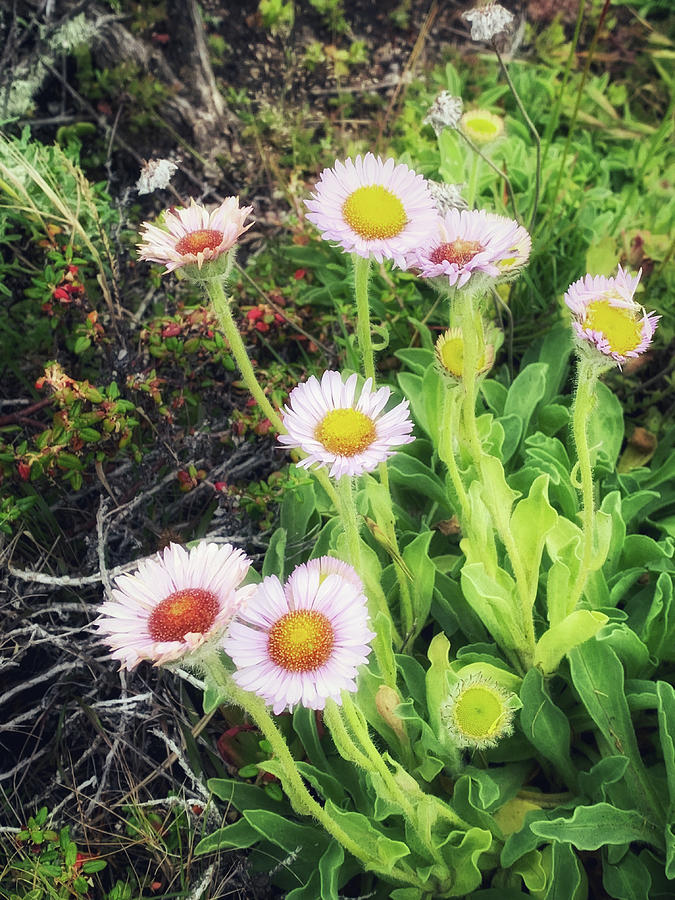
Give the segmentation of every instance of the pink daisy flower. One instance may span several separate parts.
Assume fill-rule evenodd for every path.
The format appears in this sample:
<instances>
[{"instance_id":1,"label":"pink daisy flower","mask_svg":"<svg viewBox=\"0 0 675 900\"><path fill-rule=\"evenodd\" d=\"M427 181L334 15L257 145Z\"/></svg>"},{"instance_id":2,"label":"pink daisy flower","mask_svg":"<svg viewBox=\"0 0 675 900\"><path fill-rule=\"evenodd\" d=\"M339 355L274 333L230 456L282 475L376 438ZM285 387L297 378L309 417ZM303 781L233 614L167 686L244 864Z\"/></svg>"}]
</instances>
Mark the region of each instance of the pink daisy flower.
<instances>
[{"instance_id":1,"label":"pink daisy flower","mask_svg":"<svg viewBox=\"0 0 675 900\"><path fill-rule=\"evenodd\" d=\"M529 233L522 225L517 225L508 257L497 262L497 266L502 274L508 274L517 273L528 262L531 251L532 241ZM509 227L513 224L514 220L492 213L487 213L487 218L489 222Z\"/></svg>"},{"instance_id":2,"label":"pink daisy flower","mask_svg":"<svg viewBox=\"0 0 675 900\"><path fill-rule=\"evenodd\" d=\"M122 575L116 579L112 597L99 607L99 617L95 623L104 643L110 647L113 657L121 661L122 668L132 669L142 660L149 660L158 665L177 660L222 634L233 616L255 591L255 584L239 588L250 566L250 561L241 550L236 550L229 544L200 543L189 551L173 542L163 552L140 562L135 573Z\"/></svg>"},{"instance_id":3,"label":"pink daisy flower","mask_svg":"<svg viewBox=\"0 0 675 900\"><path fill-rule=\"evenodd\" d=\"M328 371L323 374L320 382L315 376L294 388L283 411L282 420L287 433L279 435L278 440L286 446L303 450L308 455L296 464L306 468L315 463L330 467L331 477L352 476L371 471L395 452L394 448L414 440L411 434L413 426L408 409L408 401L404 400L388 412L382 413L391 393L388 386L372 391L372 379L366 380L356 400L357 375L353 374L344 382L340 372Z\"/></svg>"},{"instance_id":4,"label":"pink daisy flower","mask_svg":"<svg viewBox=\"0 0 675 900\"><path fill-rule=\"evenodd\" d=\"M196 265L200 271L205 263L211 264L230 251L238 239L253 223L244 226L245 219L252 211L252 207L239 207L238 197L228 197L212 213L192 200L189 208L171 208L165 213L163 227L146 222L142 224L141 240L138 249L140 259L165 265L167 273L181 267Z\"/></svg>"},{"instance_id":5,"label":"pink daisy flower","mask_svg":"<svg viewBox=\"0 0 675 900\"><path fill-rule=\"evenodd\" d=\"M294 588L294 580L297 574L304 577L304 571L318 572L321 582L330 575L337 575L350 584L363 590L362 582L355 569L347 563L334 557L326 555L309 561L301 566L297 567L287 580L284 590L292 595Z\"/></svg>"},{"instance_id":6,"label":"pink daisy flower","mask_svg":"<svg viewBox=\"0 0 675 900\"><path fill-rule=\"evenodd\" d=\"M356 160L336 161L334 168L323 170L312 199L305 201L309 211L306 217L318 227L324 239L338 242L346 252L353 252L364 258L373 257L379 262L388 257L400 265L403 261L405 252L418 245L427 233L434 228L438 214L424 178L402 164L396 165L393 159L382 160L368 152L365 157L357 156Z\"/></svg>"},{"instance_id":7,"label":"pink daisy flower","mask_svg":"<svg viewBox=\"0 0 675 900\"><path fill-rule=\"evenodd\" d=\"M450 209L444 215L435 231L429 233L417 248L406 254L406 268L417 269L421 277L447 279L451 286L463 287L470 279L481 275L496 278L503 274L499 264L514 256L514 248L518 245L520 232L524 230L516 221L493 215L484 211Z\"/></svg>"},{"instance_id":8,"label":"pink daisy flower","mask_svg":"<svg viewBox=\"0 0 675 900\"><path fill-rule=\"evenodd\" d=\"M374 634L368 627L367 603L363 588L337 574L328 574L322 579L318 569L305 564L295 568L285 590L277 576L265 577L254 597L231 625L223 646L238 668L233 677L238 685L261 696L276 714L300 704L309 709L323 709L328 697L341 704L341 691L355 692L357 667L366 662Z\"/></svg>"},{"instance_id":9,"label":"pink daisy flower","mask_svg":"<svg viewBox=\"0 0 675 900\"><path fill-rule=\"evenodd\" d=\"M588 275L571 284L564 296L565 303L573 313L572 324L576 336L582 347L590 345L605 356L620 364L643 353L651 343L660 316L645 311L633 298L641 276L641 271L634 277L619 266L617 275L609 277Z\"/></svg>"}]
</instances>

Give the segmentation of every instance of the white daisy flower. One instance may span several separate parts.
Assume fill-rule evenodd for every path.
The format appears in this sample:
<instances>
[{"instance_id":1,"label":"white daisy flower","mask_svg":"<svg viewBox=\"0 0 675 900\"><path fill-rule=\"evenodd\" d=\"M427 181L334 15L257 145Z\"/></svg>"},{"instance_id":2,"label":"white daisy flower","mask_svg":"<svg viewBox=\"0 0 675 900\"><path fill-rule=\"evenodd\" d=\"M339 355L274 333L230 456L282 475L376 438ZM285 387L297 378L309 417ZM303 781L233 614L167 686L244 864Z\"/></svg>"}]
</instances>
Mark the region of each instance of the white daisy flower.
<instances>
[{"instance_id":1,"label":"white daisy flower","mask_svg":"<svg viewBox=\"0 0 675 900\"><path fill-rule=\"evenodd\" d=\"M382 160L368 152L365 157L357 156L356 160L336 161L334 168L323 171L311 200L305 201L309 211L306 217L318 227L324 239L338 242L346 252L353 252L364 258L374 257L380 263L386 258L402 263L405 252L415 246L434 225L437 213L424 178L402 164L396 165L393 159Z\"/></svg>"},{"instance_id":2,"label":"white daisy flower","mask_svg":"<svg viewBox=\"0 0 675 900\"><path fill-rule=\"evenodd\" d=\"M252 211L252 207L239 208L238 197L228 197L212 213L192 200L189 208L172 208L166 211L162 227L146 222L141 225L141 242L137 247L140 259L165 265L167 273L180 267L196 265L199 271L206 265L210 270L222 255L229 252L243 233L254 223L244 225L244 221ZM224 266L222 260L218 270Z\"/></svg>"},{"instance_id":3,"label":"white daisy flower","mask_svg":"<svg viewBox=\"0 0 675 900\"><path fill-rule=\"evenodd\" d=\"M367 601L363 589L337 574L330 574L322 579L318 568L302 564L293 572L285 590L277 576L265 577L254 597L231 625L223 646L238 668L233 677L239 686L262 697L276 715L299 704L310 709L323 709L329 697L340 705L342 690L356 692L357 667L366 662L371 649L369 644L375 635L368 627Z\"/></svg>"},{"instance_id":4,"label":"white daisy flower","mask_svg":"<svg viewBox=\"0 0 675 900\"><path fill-rule=\"evenodd\" d=\"M294 388L283 411L282 420L287 433L278 436L278 440L286 446L303 450L308 455L296 464L306 468L316 463L322 466L330 466L330 476L337 478L346 475L354 476L371 471L393 454L396 447L414 440L411 434L413 426L408 409L408 401L404 400L388 412L383 411L392 391L387 387L372 391L372 379L366 380L356 400L357 374L352 374L344 383L341 373L334 371L323 372L321 382L314 376Z\"/></svg>"},{"instance_id":5,"label":"white daisy flower","mask_svg":"<svg viewBox=\"0 0 675 900\"><path fill-rule=\"evenodd\" d=\"M122 668L132 669L142 660L149 660L156 665L174 661L196 650L207 642L221 635L236 612L255 591L255 585L239 588L252 562L240 551L227 544L201 543L189 551L173 542L163 552L140 562L135 573L122 575L116 579L112 597L99 607L99 617L95 623L104 643L110 647L113 657L121 661Z\"/></svg>"}]
</instances>

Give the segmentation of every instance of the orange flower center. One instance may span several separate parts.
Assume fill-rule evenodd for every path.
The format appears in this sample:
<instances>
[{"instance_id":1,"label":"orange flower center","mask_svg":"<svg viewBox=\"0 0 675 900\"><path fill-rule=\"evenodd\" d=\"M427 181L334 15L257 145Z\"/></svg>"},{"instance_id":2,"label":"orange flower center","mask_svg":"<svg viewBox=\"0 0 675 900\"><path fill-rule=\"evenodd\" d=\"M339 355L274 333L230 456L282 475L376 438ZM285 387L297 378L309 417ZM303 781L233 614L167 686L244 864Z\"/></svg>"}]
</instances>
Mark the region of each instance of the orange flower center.
<instances>
[{"instance_id":1,"label":"orange flower center","mask_svg":"<svg viewBox=\"0 0 675 900\"><path fill-rule=\"evenodd\" d=\"M189 254L196 255L208 249L215 250L219 247L223 240L223 233L219 231L210 229L203 229L188 233L176 243L176 252L184 255Z\"/></svg>"},{"instance_id":2,"label":"orange flower center","mask_svg":"<svg viewBox=\"0 0 675 900\"><path fill-rule=\"evenodd\" d=\"M268 640L268 652L272 661L283 669L292 672L306 672L315 670L324 665L331 655L334 643L334 631L328 618L322 613L315 610L300 610L286 613L271 628Z\"/></svg>"},{"instance_id":3,"label":"orange flower center","mask_svg":"<svg viewBox=\"0 0 675 900\"><path fill-rule=\"evenodd\" d=\"M182 641L187 633L205 633L212 625L220 608L218 599L213 592L199 588L186 588L173 593L160 602L151 613L148 622L148 630L154 641Z\"/></svg>"},{"instance_id":4,"label":"orange flower center","mask_svg":"<svg viewBox=\"0 0 675 900\"><path fill-rule=\"evenodd\" d=\"M464 265L472 259L485 248L477 241L466 241L459 238L450 243L444 243L440 245L432 251L429 257L434 264L438 264L445 261L459 265Z\"/></svg>"},{"instance_id":5,"label":"orange flower center","mask_svg":"<svg viewBox=\"0 0 675 900\"><path fill-rule=\"evenodd\" d=\"M364 451L375 439L376 433L374 422L366 414L351 408L333 410L324 417L315 430L315 437L330 452L340 456L353 456Z\"/></svg>"}]
</instances>

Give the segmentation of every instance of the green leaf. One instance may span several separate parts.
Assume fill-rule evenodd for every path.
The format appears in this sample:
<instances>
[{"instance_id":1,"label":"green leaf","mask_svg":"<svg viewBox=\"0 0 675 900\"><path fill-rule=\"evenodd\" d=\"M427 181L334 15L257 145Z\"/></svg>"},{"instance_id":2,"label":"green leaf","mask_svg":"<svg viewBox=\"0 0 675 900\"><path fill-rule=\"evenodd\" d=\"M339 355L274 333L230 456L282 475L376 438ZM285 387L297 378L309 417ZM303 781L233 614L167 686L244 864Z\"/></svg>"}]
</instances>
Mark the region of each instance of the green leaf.
<instances>
[{"instance_id":1,"label":"green leaf","mask_svg":"<svg viewBox=\"0 0 675 900\"><path fill-rule=\"evenodd\" d=\"M533 483L528 496L518 502L513 512L509 526L523 563L527 585L527 592L532 606L536 597L541 558L547 534L557 523L558 515L548 501L548 475L540 475Z\"/></svg>"},{"instance_id":2,"label":"green leaf","mask_svg":"<svg viewBox=\"0 0 675 900\"><path fill-rule=\"evenodd\" d=\"M569 843L581 850L596 850L602 846L627 844L633 841L645 842L654 845L656 836L655 830L638 811L621 809L607 803L598 803L591 806L578 806L571 818L559 818L548 821L533 822L530 827L537 836L556 842Z\"/></svg>"},{"instance_id":3,"label":"green leaf","mask_svg":"<svg viewBox=\"0 0 675 900\"><path fill-rule=\"evenodd\" d=\"M293 728L300 739L310 762L328 772L332 772L319 736L315 711L297 704L293 712Z\"/></svg>"},{"instance_id":4,"label":"green leaf","mask_svg":"<svg viewBox=\"0 0 675 900\"><path fill-rule=\"evenodd\" d=\"M405 372L400 372L397 376L397 380L400 388L410 403L410 406L414 420L431 438L432 436L426 416L426 406L424 401L423 384L423 377L419 375L415 375Z\"/></svg>"},{"instance_id":5,"label":"green leaf","mask_svg":"<svg viewBox=\"0 0 675 900\"><path fill-rule=\"evenodd\" d=\"M523 706L520 712L520 721L523 732L528 740L544 758L552 763L570 788L574 788L576 784L576 770L570 756L571 733L568 718L551 700L542 675L536 668L532 668L525 675L520 690L520 698Z\"/></svg>"},{"instance_id":6,"label":"green leaf","mask_svg":"<svg viewBox=\"0 0 675 900\"><path fill-rule=\"evenodd\" d=\"M84 353L91 345L91 338L84 336L79 336L76 340L73 346L73 352L78 355Z\"/></svg>"},{"instance_id":7,"label":"green leaf","mask_svg":"<svg viewBox=\"0 0 675 900\"><path fill-rule=\"evenodd\" d=\"M668 820L672 822L675 815L675 690L672 685L664 681L657 681L659 736L664 759L670 802L668 808Z\"/></svg>"},{"instance_id":8,"label":"green leaf","mask_svg":"<svg viewBox=\"0 0 675 900\"><path fill-rule=\"evenodd\" d=\"M287 573L286 570L287 563L286 550L287 534L284 528L278 527L273 533L270 539L268 547L262 567L262 577L277 575L283 581Z\"/></svg>"},{"instance_id":9,"label":"green leaf","mask_svg":"<svg viewBox=\"0 0 675 900\"><path fill-rule=\"evenodd\" d=\"M534 665L540 667L545 674L550 674L556 671L562 659L566 655L575 647L594 637L597 633L608 621L608 617L604 613L588 610L576 610L542 634L535 647Z\"/></svg>"},{"instance_id":10,"label":"green leaf","mask_svg":"<svg viewBox=\"0 0 675 900\"><path fill-rule=\"evenodd\" d=\"M367 817L358 812L342 810L329 800L325 804L326 810L330 815L359 847L373 860L373 867L386 873L391 872L398 861L410 856L410 851L406 843L388 837L376 828Z\"/></svg>"},{"instance_id":11,"label":"green leaf","mask_svg":"<svg viewBox=\"0 0 675 900\"><path fill-rule=\"evenodd\" d=\"M250 808L266 810L284 815L292 815L291 806L285 801L277 801L273 799L260 787L233 779L227 779L211 778L207 783L209 789L220 799L231 805L240 812Z\"/></svg>"},{"instance_id":12,"label":"green leaf","mask_svg":"<svg viewBox=\"0 0 675 900\"><path fill-rule=\"evenodd\" d=\"M330 839L326 832L312 824L301 824L294 822L283 816L265 809L250 809L243 811L242 815L251 826L265 839L280 847L288 853L296 853L302 850L304 856L309 856L314 859L324 851Z\"/></svg>"},{"instance_id":13,"label":"green leaf","mask_svg":"<svg viewBox=\"0 0 675 900\"><path fill-rule=\"evenodd\" d=\"M624 777L629 761L627 757L620 755L603 757L587 772L579 772L578 781L580 791L594 801L598 799L607 800L607 786L617 783Z\"/></svg>"},{"instance_id":14,"label":"green leaf","mask_svg":"<svg viewBox=\"0 0 675 900\"><path fill-rule=\"evenodd\" d=\"M309 524L316 507L316 499L313 482L307 481L295 485L285 493L280 512L280 527L286 531L286 543L285 554L287 558L285 565L287 571L301 561L301 557L305 550L305 542L310 531Z\"/></svg>"},{"instance_id":15,"label":"green leaf","mask_svg":"<svg viewBox=\"0 0 675 900\"><path fill-rule=\"evenodd\" d=\"M652 880L649 872L638 856L629 851L618 864L611 864L603 859L603 886L609 896L618 900L651 900L652 896L650 892Z\"/></svg>"},{"instance_id":16,"label":"green leaf","mask_svg":"<svg viewBox=\"0 0 675 900\"><path fill-rule=\"evenodd\" d=\"M242 817L236 822L216 830L199 841L195 849L196 855L208 854L219 850L236 849L247 849L262 839L259 832Z\"/></svg>"},{"instance_id":17,"label":"green leaf","mask_svg":"<svg viewBox=\"0 0 675 900\"><path fill-rule=\"evenodd\" d=\"M415 629L418 633L424 626L428 617L433 595L436 572L436 568L429 556L429 546L434 533L430 530L420 534L404 548L402 555L405 563L414 576L412 584L412 595Z\"/></svg>"},{"instance_id":18,"label":"green leaf","mask_svg":"<svg viewBox=\"0 0 675 900\"><path fill-rule=\"evenodd\" d=\"M588 442L591 449L592 464L611 472L615 467L624 436L624 429L623 408L619 400L609 388L602 382L598 382L596 388L596 404L587 421Z\"/></svg>"},{"instance_id":19,"label":"green leaf","mask_svg":"<svg viewBox=\"0 0 675 900\"><path fill-rule=\"evenodd\" d=\"M605 642L590 640L571 651L568 655L573 683L612 755L617 752L629 758L629 765L626 778L638 808L658 821L663 815L662 802L645 769L636 739L624 690L624 671L615 653Z\"/></svg>"},{"instance_id":20,"label":"green leaf","mask_svg":"<svg viewBox=\"0 0 675 900\"><path fill-rule=\"evenodd\" d=\"M545 848L542 854L543 864L551 869L548 881L548 889L545 894L543 900L586 900L587 894L585 872L572 848L564 843Z\"/></svg>"},{"instance_id":21,"label":"green leaf","mask_svg":"<svg viewBox=\"0 0 675 900\"><path fill-rule=\"evenodd\" d=\"M448 389L445 380L437 369L436 364L432 362L423 377L422 386L426 425L426 429L436 447L439 443L440 426L444 423L441 415L443 408L445 395Z\"/></svg>"},{"instance_id":22,"label":"green leaf","mask_svg":"<svg viewBox=\"0 0 675 900\"><path fill-rule=\"evenodd\" d=\"M504 415L508 416L512 414L520 418L522 425L522 438L526 437L529 432L530 423L535 410L545 394L548 368L548 364L539 362L528 365L522 370L514 380L509 389L504 408Z\"/></svg>"},{"instance_id":23,"label":"green leaf","mask_svg":"<svg viewBox=\"0 0 675 900\"><path fill-rule=\"evenodd\" d=\"M448 867L454 875L452 887L452 893L448 896L464 897L479 886L482 881L482 873L479 865L482 855L492 848L492 834L488 830L472 827L464 833L456 831L450 833L445 843L439 847Z\"/></svg>"},{"instance_id":24,"label":"green leaf","mask_svg":"<svg viewBox=\"0 0 675 900\"><path fill-rule=\"evenodd\" d=\"M463 567L461 574L462 590L468 602L498 643L504 647L511 649L520 646L520 626L516 617L517 601L515 586L512 578L504 570L498 569L495 579L488 574L483 563L472 563Z\"/></svg>"},{"instance_id":25,"label":"green leaf","mask_svg":"<svg viewBox=\"0 0 675 900\"><path fill-rule=\"evenodd\" d=\"M430 365L434 362L435 356L434 352L425 348L406 348L395 351L394 355L399 359L416 375L423 376Z\"/></svg>"},{"instance_id":26,"label":"green leaf","mask_svg":"<svg viewBox=\"0 0 675 900\"><path fill-rule=\"evenodd\" d=\"M99 871L103 870L107 865L107 861L100 859L86 860L82 865L82 869L83 873L88 874L92 874Z\"/></svg>"},{"instance_id":27,"label":"green leaf","mask_svg":"<svg viewBox=\"0 0 675 900\"><path fill-rule=\"evenodd\" d=\"M414 493L422 495L437 503L441 514L449 518L454 513L448 502L445 486L439 477L425 464L408 454L399 452L388 463L391 481L398 486L410 490L414 487Z\"/></svg>"}]
</instances>

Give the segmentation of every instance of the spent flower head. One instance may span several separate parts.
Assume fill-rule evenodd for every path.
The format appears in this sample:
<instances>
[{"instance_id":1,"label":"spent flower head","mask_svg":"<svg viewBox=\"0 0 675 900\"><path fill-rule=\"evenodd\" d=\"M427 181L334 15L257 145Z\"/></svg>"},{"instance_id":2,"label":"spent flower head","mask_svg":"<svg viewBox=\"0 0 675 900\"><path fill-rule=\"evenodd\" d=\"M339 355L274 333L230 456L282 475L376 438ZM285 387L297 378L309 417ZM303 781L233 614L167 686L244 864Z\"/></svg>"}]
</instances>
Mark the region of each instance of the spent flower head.
<instances>
[{"instance_id":1,"label":"spent flower head","mask_svg":"<svg viewBox=\"0 0 675 900\"><path fill-rule=\"evenodd\" d=\"M233 676L238 685L261 696L276 715L299 704L309 709L323 709L328 697L340 704L342 690L355 691L357 667L366 662L374 634L368 627L367 603L362 584L338 574L321 574L319 567L303 564L294 570L285 588L276 576L265 577L254 597L231 625L223 646L237 668Z\"/></svg>"},{"instance_id":2,"label":"spent flower head","mask_svg":"<svg viewBox=\"0 0 675 900\"><path fill-rule=\"evenodd\" d=\"M221 636L234 615L253 593L256 586L240 587L250 567L250 561L241 550L235 550L231 545L202 542L188 551L180 545L172 543L162 552L140 562L135 573L121 575L115 581L112 597L99 607L99 616L95 623L103 642L111 648L113 657L120 660L123 668L132 669L142 660L149 660L156 665L172 662L192 653Z\"/></svg>"},{"instance_id":3,"label":"spent flower head","mask_svg":"<svg viewBox=\"0 0 675 900\"><path fill-rule=\"evenodd\" d=\"M230 197L225 199L221 205L211 212L192 200L189 208L172 208L166 211L162 227L146 222L141 225L141 241L138 245L139 259L164 264L167 273L185 266L186 273L199 279L219 277L228 272L232 261L231 252L240 237L254 223L244 224L245 220L252 211L252 207L240 207L238 197Z\"/></svg>"},{"instance_id":4,"label":"spent flower head","mask_svg":"<svg viewBox=\"0 0 675 900\"><path fill-rule=\"evenodd\" d=\"M451 740L456 746L477 749L484 749L494 747L500 739L513 733L513 720L515 710L521 705L518 697L504 688L493 679L481 674L473 674L459 679L453 686L445 702L441 708L441 721L447 730Z\"/></svg>"},{"instance_id":5,"label":"spent flower head","mask_svg":"<svg viewBox=\"0 0 675 900\"><path fill-rule=\"evenodd\" d=\"M305 201L309 212L306 217L318 227L324 239L338 242L345 252L353 252L364 258L374 257L380 263L386 257L401 265L406 251L415 246L432 226L438 215L424 178L402 164L396 165L393 159L382 160L368 152L365 157L357 156L356 160L336 161L334 167L325 169L310 200Z\"/></svg>"},{"instance_id":6,"label":"spent flower head","mask_svg":"<svg viewBox=\"0 0 675 900\"><path fill-rule=\"evenodd\" d=\"M278 440L286 446L303 450L308 455L296 464L306 468L317 462L320 466L330 466L329 474L334 477L359 475L373 470L395 452L395 447L413 441L411 433L413 426L409 414L408 401L404 400L388 412L383 412L391 393L387 386L373 391L371 378L366 380L357 398L357 375L353 374L344 381L342 374L336 371L323 372L321 382L314 376L294 388L283 411L282 420L287 433L279 435Z\"/></svg>"},{"instance_id":7,"label":"spent flower head","mask_svg":"<svg viewBox=\"0 0 675 900\"><path fill-rule=\"evenodd\" d=\"M476 42L490 43L497 36L511 28L515 17L511 12L496 2L489 2L484 5L476 7L461 14L463 18L471 24L471 39Z\"/></svg>"},{"instance_id":8,"label":"spent flower head","mask_svg":"<svg viewBox=\"0 0 675 900\"><path fill-rule=\"evenodd\" d=\"M456 129L461 119L463 108L463 102L461 98L452 94L450 91L443 91L437 95L426 116L423 120L423 124L430 124L438 137L445 128Z\"/></svg>"},{"instance_id":9,"label":"spent flower head","mask_svg":"<svg viewBox=\"0 0 675 900\"><path fill-rule=\"evenodd\" d=\"M579 349L583 352L590 352L596 360L621 364L642 354L650 345L660 317L654 313L649 313L633 299L642 271L633 276L619 266L616 276L607 277L587 275L570 285L564 297L565 302L572 313L572 324Z\"/></svg>"},{"instance_id":10,"label":"spent flower head","mask_svg":"<svg viewBox=\"0 0 675 900\"><path fill-rule=\"evenodd\" d=\"M497 279L503 274L499 264L513 257L513 248L518 244L521 226L515 221L490 214L484 211L450 209L440 221L435 231L428 234L425 241L406 255L406 268L417 270L421 277L435 279L438 287L449 286L464 287L470 280L484 283L487 278Z\"/></svg>"},{"instance_id":11,"label":"spent flower head","mask_svg":"<svg viewBox=\"0 0 675 900\"><path fill-rule=\"evenodd\" d=\"M136 185L136 189L139 195L149 194L157 190L167 188L173 175L177 170L177 165L169 160L163 159L151 159L144 164Z\"/></svg>"},{"instance_id":12,"label":"spent flower head","mask_svg":"<svg viewBox=\"0 0 675 900\"><path fill-rule=\"evenodd\" d=\"M444 182L438 182L431 180L427 181L428 186L439 214L443 216L451 209L467 209L468 206L462 195L462 189L463 185L457 185Z\"/></svg>"}]
</instances>

